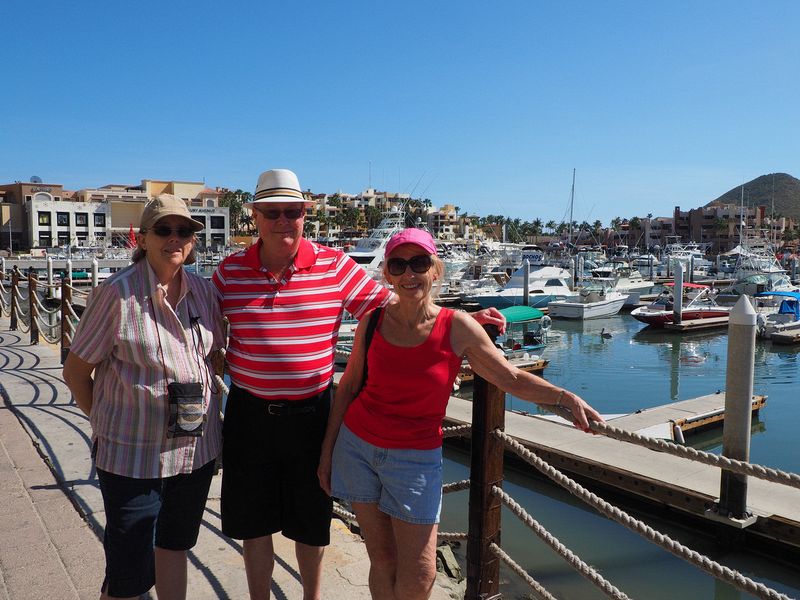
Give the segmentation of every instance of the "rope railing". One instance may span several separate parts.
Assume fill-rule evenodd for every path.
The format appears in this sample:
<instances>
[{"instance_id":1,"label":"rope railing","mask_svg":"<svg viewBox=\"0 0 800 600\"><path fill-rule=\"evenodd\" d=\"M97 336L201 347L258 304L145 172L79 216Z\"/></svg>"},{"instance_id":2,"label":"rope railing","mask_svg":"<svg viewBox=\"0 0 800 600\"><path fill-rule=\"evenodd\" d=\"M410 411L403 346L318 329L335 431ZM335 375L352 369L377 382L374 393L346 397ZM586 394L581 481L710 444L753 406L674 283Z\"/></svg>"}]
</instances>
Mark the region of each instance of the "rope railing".
<instances>
[{"instance_id":1,"label":"rope railing","mask_svg":"<svg viewBox=\"0 0 800 600\"><path fill-rule=\"evenodd\" d=\"M26 291L25 295L23 296L22 292L20 291L21 289L18 285L14 290L15 295L17 299L19 302L23 302L28 300L28 297L29 291Z\"/></svg>"},{"instance_id":2,"label":"rope railing","mask_svg":"<svg viewBox=\"0 0 800 600\"><path fill-rule=\"evenodd\" d=\"M472 427L471 425L462 425L458 426L454 426L446 427L442 428L442 434L443 438L455 437L459 437L466 433L471 431Z\"/></svg>"},{"instance_id":3,"label":"rope railing","mask_svg":"<svg viewBox=\"0 0 800 600\"><path fill-rule=\"evenodd\" d=\"M60 329L60 322L54 325L49 324L45 322L42 318L37 316L36 321L39 326L39 333L44 337L46 341L52 344L58 344L60 340L60 334L51 336L46 332L49 330Z\"/></svg>"},{"instance_id":4,"label":"rope railing","mask_svg":"<svg viewBox=\"0 0 800 600\"><path fill-rule=\"evenodd\" d=\"M25 321L24 317L29 316L26 314L20 314L19 308L18 306L14 308L14 314L17 319L17 326L22 333L28 333L30 330L30 323Z\"/></svg>"},{"instance_id":5,"label":"rope railing","mask_svg":"<svg viewBox=\"0 0 800 600\"><path fill-rule=\"evenodd\" d=\"M554 551L567 561L567 563L601 590L607 596L616 600L630 600L629 597L605 579L596 570L581 559L532 517L509 495L497 486L493 486L492 493L499 498L508 509L514 514ZM510 563L514 560L509 557L505 562L514 568Z\"/></svg>"},{"instance_id":6,"label":"rope railing","mask_svg":"<svg viewBox=\"0 0 800 600\"><path fill-rule=\"evenodd\" d=\"M783 471L706 452L665 440L650 437L617 428L605 423L590 422L592 430L614 439L643 446L656 451L691 460L712 466L719 467L739 474L746 475L800 489L800 475L789 473Z\"/></svg>"},{"instance_id":7,"label":"rope railing","mask_svg":"<svg viewBox=\"0 0 800 600\"><path fill-rule=\"evenodd\" d=\"M466 479L457 482L453 482L448 484L443 485L442 489L442 493L446 494L466 490L470 488L470 479Z\"/></svg>"},{"instance_id":8,"label":"rope railing","mask_svg":"<svg viewBox=\"0 0 800 600\"><path fill-rule=\"evenodd\" d=\"M506 553L496 544L492 543L489 547L492 552L505 563L528 584L540 600L559 600L554 596L540 583L532 577Z\"/></svg>"},{"instance_id":9,"label":"rope railing","mask_svg":"<svg viewBox=\"0 0 800 600\"><path fill-rule=\"evenodd\" d=\"M39 298L37 294L34 294L34 300L40 313L51 314L55 314L60 313L60 305L53 309L47 309L43 304Z\"/></svg>"},{"instance_id":10,"label":"rope railing","mask_svg":"<svg viewBox=\"0 0 800 600\"><path fill-rule=\"evenodd\" d=\"M89 297L87 296L91 293L91 289L89 292L84 289L78 288L70 284L66 283L62 284L69 289L73 294L77 294Z\"/></svg>"},{"instance_id":11,"label":"rope railing","mask_svg":"<svg viewBox=\"0 0 800 600\"><path fill-rule=\"evenodd\" d=\"M612 505L569 478L527 449L508 434L496 429L493 434L504 442L506 446L521 458L578 498L593 507L601 513L666 550L705 571L713 576L763 600L792 600L787 596L751 579L732 569L718 563L659 532L641 521Z\"/></svg>"}]
</instances>

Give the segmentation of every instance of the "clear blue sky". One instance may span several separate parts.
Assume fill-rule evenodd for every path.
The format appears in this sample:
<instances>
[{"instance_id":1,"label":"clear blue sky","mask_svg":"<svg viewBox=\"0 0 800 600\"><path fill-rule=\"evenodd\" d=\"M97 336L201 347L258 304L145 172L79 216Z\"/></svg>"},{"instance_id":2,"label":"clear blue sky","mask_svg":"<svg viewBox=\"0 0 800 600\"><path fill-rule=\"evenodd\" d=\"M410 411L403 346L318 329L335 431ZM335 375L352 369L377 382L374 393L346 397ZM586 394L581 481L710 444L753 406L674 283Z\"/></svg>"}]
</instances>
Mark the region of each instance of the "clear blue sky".
<instances>
[{"instance_id":1,"label":"clear blue sky","mask_svg":"<svg viewBox=\"0 0 800 600\"><path fill-rule=\"evenodd\" d=\"M573 167L577 169L574 219L608 223L613 216L669 216L674 206L695 207L758 175L783 171L800 177L800 3L793 1L727 2L535 1L255 2L164 1L110 2L7 0L1 3L0 182L27 181L33 174L71 189L115 183L138 184L142 178L206 181L208 185L251 190L260 171L279 166L296 170L303 187L319 192L358 192L371 185L429 198L437 205L453 203L473 213L558 221L567 215Z\"/></svg>"}]
</instances>

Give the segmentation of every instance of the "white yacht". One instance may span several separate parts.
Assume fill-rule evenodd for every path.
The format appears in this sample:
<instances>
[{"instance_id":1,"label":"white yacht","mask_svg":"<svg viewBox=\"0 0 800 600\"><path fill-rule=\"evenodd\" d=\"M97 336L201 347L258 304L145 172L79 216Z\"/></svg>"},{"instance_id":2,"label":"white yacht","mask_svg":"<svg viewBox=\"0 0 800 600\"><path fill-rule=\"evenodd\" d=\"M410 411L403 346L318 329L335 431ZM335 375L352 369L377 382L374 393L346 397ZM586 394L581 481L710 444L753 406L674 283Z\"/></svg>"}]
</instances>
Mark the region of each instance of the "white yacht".
<instances>
[{"instance_id":1,"label":"white yacht","mask_svg":"<svg viewBox=\"0 0 800 600\"><path fill-rule=\"evenodd\" d=\"M528 289L529 293L528 306L539 308L546 306L553 300L563 299L573 294L568 284L571 278L570 272L563 268L551 266L545 266L530 271ZM482 289L471 295L466 296L464 300L478 302L483 308L494 307L501 308L523 304L524 271L522 267L514 273L509 281L504 287L491 289Z\"/></svg>"},{"instance_id":2,"label":"white yacht","mask_svg":"<svg viewBox=\"0 0 800 600\"><path fill-rule=\"evenodd\" d=\"M391 211L386 212L377 227L371 231L369 236L358 240L357 244L348 254L354 261L362 266L372 278L380 278L386 244L393 235L405 228L405 212L394 207Z\"/></svg>"},{"instance_id":3,"label":"white yacht","mask_svg":"<svg viewBox=\"0 0 800 600\"><path fill-rule=\"evenodd\" d=\"M612 316L618 313L626 301L628 294L618 292L597 284L592 284L581 289L579 293L562 300L551 301L548 305L549 314L554 318L574 319L582 320Z\"/></svg>"}]
</instances>

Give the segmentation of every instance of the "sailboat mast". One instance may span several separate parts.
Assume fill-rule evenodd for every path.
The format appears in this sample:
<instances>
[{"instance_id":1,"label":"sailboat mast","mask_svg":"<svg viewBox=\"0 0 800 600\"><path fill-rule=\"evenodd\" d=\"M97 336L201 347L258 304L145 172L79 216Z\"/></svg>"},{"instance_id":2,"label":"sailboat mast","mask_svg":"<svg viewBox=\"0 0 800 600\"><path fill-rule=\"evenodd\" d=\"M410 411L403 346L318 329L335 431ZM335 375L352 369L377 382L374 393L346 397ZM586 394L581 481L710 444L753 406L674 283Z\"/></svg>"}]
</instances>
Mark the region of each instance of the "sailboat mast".
<instances>
[{"instance_id":1,"label":"sailboat mast","mask_svg":"<svg viewBox=\"0 0 800 600\"><path fill-rule=\"evenodd\" d=\"M571 191L570 208L569 218L568 239L568 244L572 243L573 212L574 201L575 181L575 173L577 169L573 168L573 175Z\"/></svg>"}]
</instances>

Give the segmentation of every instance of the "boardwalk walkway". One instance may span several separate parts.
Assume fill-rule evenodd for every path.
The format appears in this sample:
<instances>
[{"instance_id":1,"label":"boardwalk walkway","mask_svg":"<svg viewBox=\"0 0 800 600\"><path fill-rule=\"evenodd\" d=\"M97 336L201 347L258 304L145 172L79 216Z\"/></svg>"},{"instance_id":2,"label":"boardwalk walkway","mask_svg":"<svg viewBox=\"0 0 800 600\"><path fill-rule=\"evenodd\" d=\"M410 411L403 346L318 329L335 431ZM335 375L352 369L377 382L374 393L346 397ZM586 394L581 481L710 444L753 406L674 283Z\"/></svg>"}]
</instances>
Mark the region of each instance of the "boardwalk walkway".
<instances>
[{"instance_id":1,"label":"boardwalk walkway","mask_svg":"<svg viewBox=\"0 0 800 600\"><path fill-rule=\"evenodd\" d=\"M27 333L10 332L8 318L0 319L0 473L0 600L29 600L94 599L98 598L104 561L101 540L105 520L100 492L89 455L90 431L88 420L74 404L62 379L57 348L48 345L30 346ZM241 543L221 535L219 517L220 477L214 479L198 543L190 555L188 598L201 600L215 598L248 598L241 553ZM331 543L324 560L323 595L326 599L369 599L367 584L368 562L363 542L334 519ZM279 535L275 537L277 557L272 593L277 600L303 597L292 545ZM440 576L432 597L441 600L457 596L450 581Z\"/></svg>"}]
</instances>

